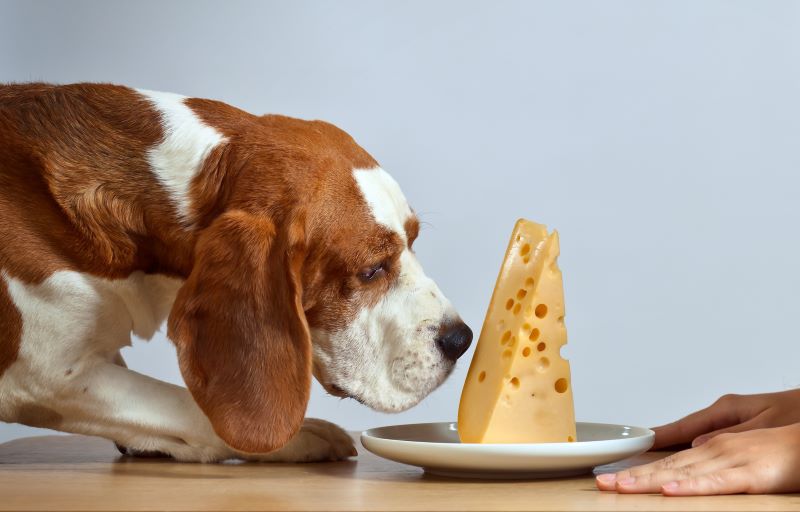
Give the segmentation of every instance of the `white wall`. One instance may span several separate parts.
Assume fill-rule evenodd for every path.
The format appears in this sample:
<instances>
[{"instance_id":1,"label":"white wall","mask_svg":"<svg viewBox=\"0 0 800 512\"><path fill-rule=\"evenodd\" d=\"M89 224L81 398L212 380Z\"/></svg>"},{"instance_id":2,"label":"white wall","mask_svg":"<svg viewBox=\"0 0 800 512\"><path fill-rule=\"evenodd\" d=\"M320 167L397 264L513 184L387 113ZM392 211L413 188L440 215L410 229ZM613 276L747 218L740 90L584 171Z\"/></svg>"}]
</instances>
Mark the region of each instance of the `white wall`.
<instances>
[{"instance_id":1,"label":"white wall","mask_svg":"<svg viewBox=\"0 0 800 512\"><path fill-rule=\"evenodd\" d=\"M108 81L223 100L256 113L274 112L332 121L350 132L395 176L426 223L417 247L423 263L475 331L479 330L513 221L522 215L560 229L576 407L578 419L651 425L671 420L725 393L777 390L800 385L800 333L796 321L800 304L800 204L800 4L787 1L555 2L376 1L326 2L36 2L0 1L0 81ZM450 380L416 408L398 415L377 414L354 402L328 397L316 386L308 413L357 429L383 424L454 419L468 360L466 356ZM174 382L180 381L171 345L161 336L149 343L138 342L124 354L133 368ZM31 434L29 429L0 424L0 440Z\"/></svg>"}]
</instances>

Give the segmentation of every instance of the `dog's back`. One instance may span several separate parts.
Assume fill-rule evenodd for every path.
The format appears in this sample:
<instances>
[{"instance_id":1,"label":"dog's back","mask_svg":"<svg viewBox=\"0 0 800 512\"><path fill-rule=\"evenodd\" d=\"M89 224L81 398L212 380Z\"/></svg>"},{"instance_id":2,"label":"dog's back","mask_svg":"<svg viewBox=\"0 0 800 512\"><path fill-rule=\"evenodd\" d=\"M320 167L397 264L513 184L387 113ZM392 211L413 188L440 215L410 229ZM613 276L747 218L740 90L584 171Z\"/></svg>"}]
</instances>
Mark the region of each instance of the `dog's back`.
<instances>
[{"instance_id":1,"label":"dog's back","mask_svg":"<svg viewBox=\"0 0 800 512\"><path fill-rule=\"evenodd\" d=\"M143 251L141 241L151 235L147 227L155 225L174 228L174 216L170 210L169 198L151 171L147 159L148 149L156 146L163 137L162 120L150 102L134 89L107 84L81 84L58 86L43 84L0 85L0 218L0 267L35 283L59 269L70 269L106 277L121 277L137 269L148 270L155 258Z\"/></svg>"}]
</instances>

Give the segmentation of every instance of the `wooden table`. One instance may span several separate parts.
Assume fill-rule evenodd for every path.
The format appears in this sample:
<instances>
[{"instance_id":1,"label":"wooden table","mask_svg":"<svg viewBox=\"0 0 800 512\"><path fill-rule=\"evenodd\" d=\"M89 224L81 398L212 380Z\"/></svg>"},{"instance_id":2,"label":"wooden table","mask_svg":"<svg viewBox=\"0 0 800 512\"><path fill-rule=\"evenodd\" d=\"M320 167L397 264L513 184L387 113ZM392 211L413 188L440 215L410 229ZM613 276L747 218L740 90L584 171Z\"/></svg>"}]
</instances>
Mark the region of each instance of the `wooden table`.
<instances>
[{"instance_id":1,"label":"wooden table","mask_svg":"<svg viewBox=\"0 0 800 512\"><path fill-rule=\"evenodd\" d=\"M81 436L46 436L16 440L0 445L0 510L330 510L738 510L800 510L800 495L764 496L730 496L687 498L666 498L655 495L621 495L596 491L592 476L542 481L477 481L443 478L425 474L419 469L378 458L359 445L359 456L347 462L306 464L263 464L241 463L209 464L177 463L169 460L122 458L109 440ZM662 457L665 453L650 453L615 465L621 467Z\"/></svg>"}]
</instances>

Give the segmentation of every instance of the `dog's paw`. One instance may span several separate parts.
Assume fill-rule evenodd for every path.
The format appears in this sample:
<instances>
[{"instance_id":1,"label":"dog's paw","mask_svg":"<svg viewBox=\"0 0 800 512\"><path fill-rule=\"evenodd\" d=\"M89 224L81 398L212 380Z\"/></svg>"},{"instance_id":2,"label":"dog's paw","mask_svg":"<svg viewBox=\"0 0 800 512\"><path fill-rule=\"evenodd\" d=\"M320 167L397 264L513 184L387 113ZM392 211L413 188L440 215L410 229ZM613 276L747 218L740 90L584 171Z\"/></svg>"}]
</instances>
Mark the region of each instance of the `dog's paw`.
<instances>
[{"instance_id":1,"label":"dog's paw","mask_svg":"<svg viewBox=\"0 0 800 512\"><path fill-rule=\"evenodd\" d=\"M193 440L189 441L174 437L170 438L164 437L140 437L131 439L124 443L114 442L117 449L124 457L149 458L170 458L183 462L216 462L235 458L239 455L234 452L218 438L211 438L204 440Z\"/></svg>"},{"instance_id":2,"label":"dog's paw","mask_svg":"<svg viewBox=\"0 0 800 512\"><path fill-rule=\"evenodd\" d=\"M149 458L172 458L172 455L164 452L158 451L148 451L132 449L115 442L115 446L121 455L128 457Z\"/></svg>"},{"instance_id":3,"label":"dog's paw","mask_svg":"<svg viewBox=\"0 0 800 512\"><path fill-rule=\"evenodd\" d=\"M251 455L243 457L249 460L267 462L311 462L345 460L349 457L357 455L353 440L344 430L332 423L320 419L306 418L299 432L283 447L267 454Z\"/></svg>"}]
</instances>

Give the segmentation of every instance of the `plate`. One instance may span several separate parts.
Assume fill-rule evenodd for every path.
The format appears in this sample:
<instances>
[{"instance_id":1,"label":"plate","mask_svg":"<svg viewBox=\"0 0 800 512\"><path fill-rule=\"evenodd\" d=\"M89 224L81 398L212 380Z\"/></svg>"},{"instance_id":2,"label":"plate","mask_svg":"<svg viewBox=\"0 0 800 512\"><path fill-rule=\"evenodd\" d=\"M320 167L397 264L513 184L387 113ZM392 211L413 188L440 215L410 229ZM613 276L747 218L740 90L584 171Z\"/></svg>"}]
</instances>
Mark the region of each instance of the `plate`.
<instances>
[{"instance_id":1,"label":"plate","mask_svg":"<svg viewBox=\"0 0 800 512\"><path fill-rule=\"evenodd\" d=\"M377 455L398 462L422 467L426 472L450 477L503 479L524 478L550 478L576 475L590 472L594 467L618 461L647 451L654 443L654 432L646 428L622 425L582 422L577 423L577 442L567 443L488 444L460 443L454 422L437 422L380 427L364 431L360 436L363 446Z\"/></svg>"}]
</instances>

